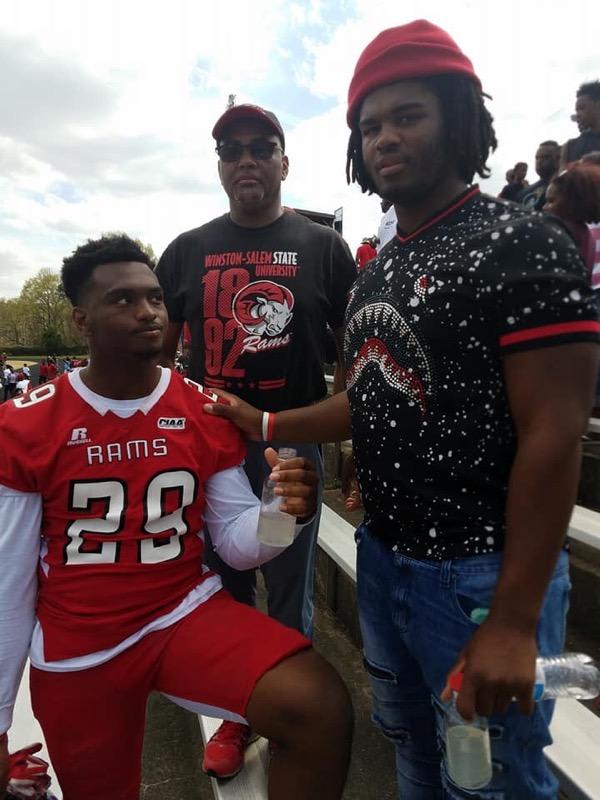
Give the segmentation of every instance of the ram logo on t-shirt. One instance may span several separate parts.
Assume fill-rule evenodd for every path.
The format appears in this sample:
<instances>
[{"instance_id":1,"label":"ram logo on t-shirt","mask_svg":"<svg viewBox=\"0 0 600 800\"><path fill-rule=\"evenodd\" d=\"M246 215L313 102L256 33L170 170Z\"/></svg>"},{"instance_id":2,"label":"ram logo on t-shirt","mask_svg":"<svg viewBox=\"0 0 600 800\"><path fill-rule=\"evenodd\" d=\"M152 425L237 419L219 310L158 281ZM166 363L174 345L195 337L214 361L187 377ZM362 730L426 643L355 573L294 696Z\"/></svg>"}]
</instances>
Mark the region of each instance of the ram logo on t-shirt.
<instances>
[{"instance_id":1,"label":"ram logo on t-shirt","mask_svg":"<svg viewBox=\"0 0 600 800\"><path fill-rule=\"evenodd\" d=\"M233 315L240 326L249 334L275 336L280 335L289 323L293 315L294 297L291 291L286 287L270 281L257 281L249 284L239 291L233 299L232 307Z\"/></svg>"}]
</instances>

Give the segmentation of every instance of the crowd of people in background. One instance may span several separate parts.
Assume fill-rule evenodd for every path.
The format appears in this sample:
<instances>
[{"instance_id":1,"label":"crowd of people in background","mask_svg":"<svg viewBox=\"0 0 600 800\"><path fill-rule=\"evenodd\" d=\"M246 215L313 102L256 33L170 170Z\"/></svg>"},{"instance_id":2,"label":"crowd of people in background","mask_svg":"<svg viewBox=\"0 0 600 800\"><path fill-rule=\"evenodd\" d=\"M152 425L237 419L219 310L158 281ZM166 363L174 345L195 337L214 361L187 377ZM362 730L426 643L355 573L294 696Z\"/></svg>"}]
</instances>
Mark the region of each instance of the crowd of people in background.
<instances>
[{"instance_id":1,"label":"crowd of people in background","mask_svg":"<svg viewBox=\"0 0 600 800\"><path fill-rule=\"evenodd\" d=\"M535 154L535 169L539 179L529 186L526 180L527 164L519 161L507 174L507 182L498 197L519 203L531 210L546 212L559 218L571 236L587 269L591 286L594 290L597 308L600 314L600 81L595 81L582 84L577 91L575 109L572 120L577 123L580 133L578 137L569 140L561 147L557 141L547 140L540 143ZM596 393L595 410L600 406L600 377Z\"/></svg>"},{"instance_id":2,"label":"crowd of people in background","mask_svg":"<svg viewBox=\"0 0 600 800\"><path fill-rule=\"evenodd\" d=\"M539 179L530 185L526 179L528 167L527 162L518 162L506 172L506 184L499 194L499 198L519 203L531 210L549 212L562 219L567 225L579 248L588 269L592 270L594 262L592 236L580 226L600 223L600 112L600 80L580 85L576 95L575 112L571 119L577 123L580 133L579 137L568 140L562 147L556 140L545 140L540 143L535 154L535 170Z\"/></svg>"},{"instance_id":3,"label":"crowd of people in background","mask_svg":"<svg viewBox=\"0 0 600 800\"><path fill-rule=\"evenodd\" d=\"M2 403L28 391L30 386L30 369L25 362L21 368L15 368L4 359L2 361L2 371L1 375L2 381Z\"/></svg>"},{"instance_id":4,"label":"crowd of people in background","mask_svg":"<svg viewBox=\"0 0 600 800\"><path fill-rule=\"evenodd\" d=\"M59 374L70 372L74 369L87 365L87 358L75 358L68 356L61 357L55 356L47 356L39 361L39 363L30 365L26 362L17 367L10 364L9 356L3 352L0 356L0 383L1 387L0 402L4 402L15 397L26 393L30 389L35 376L32 376L31 368L37 366L37 385L41 385L58 377Z\"/></svg>"}]
</instances>

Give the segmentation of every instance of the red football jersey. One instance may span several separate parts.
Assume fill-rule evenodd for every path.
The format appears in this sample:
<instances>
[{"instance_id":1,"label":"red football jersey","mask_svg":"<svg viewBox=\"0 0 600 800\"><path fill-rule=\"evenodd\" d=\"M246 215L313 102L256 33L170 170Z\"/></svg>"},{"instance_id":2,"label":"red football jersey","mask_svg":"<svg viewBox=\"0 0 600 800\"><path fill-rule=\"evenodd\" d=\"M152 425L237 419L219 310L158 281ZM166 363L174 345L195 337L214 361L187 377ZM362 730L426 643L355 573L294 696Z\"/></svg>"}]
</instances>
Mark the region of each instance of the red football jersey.
<instances>
[{"instance_id":1,"label":"red football jersey","mask_svg":"<svg viewBox=\"0 0 600 800\"><path fill-rule=\"evenodd\" d=\"M197 385L170 372L165 389L151 407L141 406L131 417L121 418L109 410L102 414L86 402L71 385L66 375L2 406L0 410L0 483L21 491L40 493L43 501L43 562L39 573L38 616L44 636L44 656L51 662L111 648L155 619L174 609L190 591L210 574L202 565L203 541L198 535L203 528L204 484L211 475L239 464L245 456L245 445L237 429L227 420L206 415L201 406L210 400Z\"/></svg>"}]
</instances>

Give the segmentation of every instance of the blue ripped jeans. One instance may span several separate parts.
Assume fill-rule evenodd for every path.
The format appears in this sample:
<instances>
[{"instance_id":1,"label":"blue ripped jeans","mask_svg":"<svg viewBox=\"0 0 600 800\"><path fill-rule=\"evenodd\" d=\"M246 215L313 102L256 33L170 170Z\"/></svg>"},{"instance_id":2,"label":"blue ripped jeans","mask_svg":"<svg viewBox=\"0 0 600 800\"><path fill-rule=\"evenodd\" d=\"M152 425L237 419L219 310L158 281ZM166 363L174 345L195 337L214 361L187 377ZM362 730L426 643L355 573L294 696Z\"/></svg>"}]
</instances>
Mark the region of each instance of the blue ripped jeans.
<instances>
[{"instance_id":1,"label":"blue ripped jeans","mask_svg":"<svg viewBox=\"0 0 600 800\"><path fill-rule=\"evenodd\" d=\"M441 756L441 706L438 697L458 654L477 628L469 616L474 608L489 608L501 565L502 554L490 554L440 562L415 560L389 549L363 525L357 531L357 594L365 660L373 695L373 719L395 746L398 789L402 800L443 800L459 798L483 798L487 800L552 800L557 797L557 782L546 764L542 749L552 742L549 729L554 704L550 701L538 703L532 716L521 715L513 705L507 714L489 719L494 772L491 784L475 792L468 792L453 785L445 773ZM557 654L563 649L569 590L568 556L562 552L545 599L537 633L538 648L541 655Z\"/></svg>"}]
</instances>

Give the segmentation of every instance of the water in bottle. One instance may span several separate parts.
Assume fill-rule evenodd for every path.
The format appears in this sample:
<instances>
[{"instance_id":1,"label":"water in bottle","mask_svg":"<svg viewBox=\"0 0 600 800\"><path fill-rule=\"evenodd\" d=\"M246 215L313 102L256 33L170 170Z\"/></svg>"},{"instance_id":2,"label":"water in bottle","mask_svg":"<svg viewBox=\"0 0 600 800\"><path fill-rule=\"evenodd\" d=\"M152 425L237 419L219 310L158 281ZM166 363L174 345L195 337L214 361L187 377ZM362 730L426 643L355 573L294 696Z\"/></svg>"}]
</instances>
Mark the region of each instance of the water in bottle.
<instances>
[{"instance_id":1,"label":"water in bottle","mask_svg":"<svg viewBox=\"0 0 600 800\"><path fill-rule=\"evenodd\" d=\"M589 699L597 697L600 693L600 672L589 655L577 653L565 653L555 656L539 657L536 662L536 680L534 688L534 700L541 700L558 698Z\"/></svg>"},{"instance_id":2,"label":"water in bottle","mask_svg":"<svg viewBox=\"0 0 600 800\"><path fill-rule=\"evenodd\" d=\"M278 483L271 481L267 478L264 483L261 500L261 506L257 534L258 541L268 545L277 546L290 545L294 540L296 521L295 517L279 509L283 498L273 492ZM279 448L278 453L279 460L283 461L297 456L296 450L292 448Z\"/></svg>"},{"instance_id":3,"label":"water in bottle","mask_svg":"<svg viewBox=\"0 0 600 800\"><path fill-rule=\"evenodd\" d=\"M487 720L477 714L472 721L463 720L456 707L456 697L462 683L462 674L458 673L450 678L450 686L453 691L452 700L446 708L445 719L445 762L448 775L456 785L468 790L474 790L482 788L488 784L492 777L492 766L489 733Z\"/></svg>"},{"instance_id":4,"label":"water in bottle","mask_svg":"<svg viewBox=\"0 0 600 800\"><path fill-rule=\"evenodd\" d=\"M484 787L491 781L492 772L489 732L474 724L469 724L464 721L462 725L457 724L447 728L446 735L446 765L449 776L456 785L468 789L474 790Z\"/></svg>"}]
</instances>

